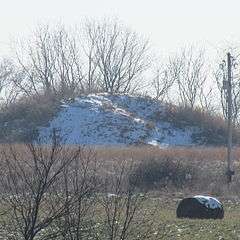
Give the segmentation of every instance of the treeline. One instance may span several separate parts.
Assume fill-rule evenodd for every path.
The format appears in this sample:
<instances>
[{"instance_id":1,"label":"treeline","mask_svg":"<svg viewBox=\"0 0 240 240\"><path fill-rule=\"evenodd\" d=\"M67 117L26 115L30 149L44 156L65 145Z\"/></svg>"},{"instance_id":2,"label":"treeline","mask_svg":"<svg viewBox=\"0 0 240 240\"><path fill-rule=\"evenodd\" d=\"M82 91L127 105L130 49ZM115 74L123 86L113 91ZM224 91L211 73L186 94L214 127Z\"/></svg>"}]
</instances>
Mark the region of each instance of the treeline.
<instances>
[{"instance_id":1,"label":"treeline","mask_svg":"<svg viewBox=\"0 0 240 240\"><path fill-rule=\"evenodd\" d=\"M115 20L109 19L100 21L86 21L81 26L74 28L67 28L61 24L57 25L45 25L37 28L28 39L16 46L14 57L1 59L0 66L0 85L1 107L5 110L11 108L15 104L23 99L34 99L38 102L42 99L58 100L72 98L77 95L90 93L105 92L112 94L120 93L129 94L144 94L149 95L157 100L164 101L184 107L214 114L221 114L226 117L226 95L222 83L226 72L217 65L213 67L209 66L204 50L192 47L186 48L171 56L163 62L159 63L155 58L149 40ZM236 66L233 78L233 94L234 122L238 123L240 108L240 90L238 68Z\"/></svg>"},{"instance_id":2,"label":"treeline","mask_svg":"<svg viewBox=\"0 0 240 240\"><path fill-rule=\"evenodd\" d=\"M30 39L21 45L20 49L16 49L16 57L13 59L4 59L1 63L1 90L6 89L8 93L5 100L8 103L15 100L17 96L24 94L28 96L45 94L64 97L82 93L100 92L119 93L128 93L133 92L141 86L139 80L143 72L147 70L150 65L149 50L149 44L147 40L117 22L105 22L88 21L79 30L67 30L63 25L51 26L44 26L40 27L35 31Z\"/></svg>"},{"instance_id":3,"label":"treeline","mask_svg":"<svg viewBox=\"0 0 240 240\"><path fill-rule=\"evenodd\" d=\"M181 53L169 58L163 65L154 60L149 41L140 35L116 21L112 20L105 20L103 21L87 21L81 27L74 29L68 29L62 25L56 25L52 26L48 25L38 27L31 37L23 42L20 46L16 46L16 52L15 57L8 59L2 59L0 67L0 85L1 95L5 97L5 103L8 104L15 100L18 96L22 95L33 96L31 95L51 94L63 97L81 93L101 92L116 93L133 93L143 89L144 86L153 90L152 94L158 99L162 100L166 98L172 86L176 85L177 89L178 101L189 106L193 107L200 102L205 106L204 97L207 97L209 93L205 93L203 84L206 82L207 75L205 61L204 51L191 48L183 50Z\"/></svg>"}]
</instances>

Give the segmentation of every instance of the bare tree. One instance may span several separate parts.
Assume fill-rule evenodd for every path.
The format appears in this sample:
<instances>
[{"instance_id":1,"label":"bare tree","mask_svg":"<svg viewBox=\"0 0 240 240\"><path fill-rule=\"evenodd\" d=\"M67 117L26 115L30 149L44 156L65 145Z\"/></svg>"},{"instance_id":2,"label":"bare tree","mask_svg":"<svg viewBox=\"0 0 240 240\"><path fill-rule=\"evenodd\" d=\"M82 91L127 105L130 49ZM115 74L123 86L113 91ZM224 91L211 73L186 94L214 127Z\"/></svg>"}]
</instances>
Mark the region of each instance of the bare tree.
<instances>
[{"instance_id":1,"label":"bare tree","mask_svg":"<svg viewBox=\"0 0 240 240\"><path fill-rule=\"evenodd\" d=\"M146 199L146 193L142 193L138 192L134 184L129 182L129 176L133 169L133 162L122 161L122 162L115 164L113 168L112 174L105 179L104 189L104 193L99 197L101 205L103 206L105 223L104 223L100 239L118 240L135 239L145 239L148 235L151 228L151 220L145 218L145 214L143 210L143 205ZM144 231L140 231L141 228L144 224ZM152 210L154 211L154 207Z\"/></svg>"},{"instance_id":2,"label":"bare tree","mask_svg":"<svg viewBox=\"0 0 240 240\"><path fill-rule=\"evenodd\" d=\"M7 59L2 59L0 65L0 94L3 89L9 82L9 78L13 72L13 66L11 61Z\"/></svg>"},{"instance_id":3,"label":"bare tree","mask_svg":"<svg viewBox=\"0 0 240 240\"><path fill-rule=\"evenodd\" d=\"M14 78L16 69L11 59L5 59L7 58L3 59L2 59L0 63L0 91L1 101L2 99L1 105L6 106L10 104L12 102L16 100L18 93L16 89L15 90L12 84L12 79Z\"/></svg>"},{"instance_id":4,"label":"bare tree","mask_svg":"<svg viewBox=\"0 0 240 240\"><path fill-rule=\"evenodd\" d=\"M185 106L192 108L194 108L197 103L199 94L203 85L206 80L205 64L204 57L204 53L202 50L198 51L194 51L194 48L185 49L178 55L173 58L170 58L169 63L169 68L171 77L176 81L178 88L179 95L180 99L180 103Z\"/></svg>"},{"instance_id":5,"label":"bare tree","mask_svg":"<svg viewBox=\"0 0 240 240\"><path fill-rule=\"evenodd\" d=\"M207 90L202 86L199 93L199 100L200 106L202 111L209 113L213 113L216 112L216 107L214 102L216 99L214 95L214 91L212 87L211 87Z\"/></svg>"},{"instance_id":6,"label":"bare tree","mask_svg":"<svg viewBox=\"0 0 240 240\"><path fill-rule=\"evenodd\" d=\"M158 69L156 75L153 80L152 83L154 89L155 95L155 99L162 101L164 101L168 94L171 87L173 86L174 82L175 79L170 76L168 71L167 69L163 70Z\"/></svg>"},{"instance_id":7,"label":"bare tree","mask_svg":"<svg viewBox=\"0 0 240 240\"><path fill-rule=\"evenodd\" d=\"M53 28L47 25L46 26L38 28L35 32L32 39L31 38L26 47L22 46L20 50L16 53L21 75L15 79L15 83L24 93L31 94L38 94L42 91L48 94L56 94L60 93L62 95L67 94L72 95L77 90L83 90L82 80L83 78L82 72L79 51L75 37L72 35L61 25ZM22 54L18 53L22 51Z\"/></svg>"},{"instance_id":8,"label":"bare tree","mask_svg":"<svg viewBox=\"0 0 240 240\"><path fill-rule=\"evenodd\" d=\"M22 88L26 93L31 94L31 93L38 94L42 91L49 93L55 90L55 80L53 74L56 57L53 51L53 37L48 25L43 27L41 27L35 31L32 38L26 43L28 44L23 44L17 52L17 57L18 63L21 69L22 77L16 79L16 84Z\"/></svg>"},{"instance_id":9,"label":"bare tree","mask_svg":"<svg viewBox=\"0 0 240 240\"><path fill-rule=\"evenodd\" d=\"M66 95L70 95L70 96L74 94L76 90L83 92L84 90L83 80L83 76L80 57L79 48L76 38L68 33L66 29L62 26L54 32L54 41L53 48L55 52L56 56L56 61L54 66L55 72L54 78L58 79L59 85L59 90L62 94L62 96Z\"/></svg>"},{"instance_id":10,"label":"bare tree","mask_svg":"<svg viewBox=\"0 0 240 240\"><path fill-rule=\"evenodd\" d=\"M107 92L112 93L122 92L125 93L132 91L138 86L141 75L149 66L149 61L147 57L148 51L148 41L142 40L136 33L129 30L116 22L103 21L105 22L88 22L86 27L90 46L90 51L88 55L91 66L91 73L95 72L100 79L100 88Z\"/></svg>"},{"instance_id":11,"label":"bare tree","mask_svg":"<svg viewBox=\"0 0 240 240\"><path fill-rule=\"evenodd\" d=\"M99 183L97 178L97 174L99 166L96 160L96 155L94 151L90 149L86 149L82 148L77 158L65 169L64 174L61 193L64 193L65 197L63 199L62 195L56 195L60 201L64 200L65 209L65 213L63 217L58 220L56 225L54 226L60 234L65 240L75 240L90 239L93 234L95 230L96 224L96 216L95 216L97 201L97 190ZM53 207L54 209L54 202Z\"/></svg>"},{"instance_id":12,"label":"bare tree","mask_svg":"<svg viewBox=\"0 0 240 240\"><path fill-rule=\"evenodd\" d=\"M99 60L100 60L98 55L97 54L97 43L96 45L97 40L96 38L98 29L92 27L92 23L90 22L86 22L84 27L83 36L84 36L83 43L83 50L84 54L86 57L86 61L84 65L84 75L85 89L88 93L100 91L102 90L100 87L100 77L101 75L98 69Z\"/></svg>"},{"instance_id":13,"label":"bare tree","mask_svg":"<svg viewBox=\"0 0 240 240\"><path fill-rule=\"evenodd\" d=\"M55 140L51 148L30 144L20 148L12 146L2 151L1 171L1 202L3 218L1 218L1 224L7 229L6 238L10 233L16 239L22 238L27 240L40 239L63 239L68 240L93 239L122 239L139 239L139 235L144 239L149 233L151 229L149 220L145 219L145 212L142 207L145 201L145 194L138 192L133 183L129 184L128 177L132 169L131 165L125 161L120 164L114 173L106 177L105 183L102 188L98 188L97 174L98 165L96 165L95 153L91 150L85 150L82 148L75 148L71 149L60 146ZM139 231L140 226L144 226L144 231ZM97 189L102 189L104 192L98 192Z\"/></svg>"},{"instance_id":14,"label":"bare tree","mask_svg":"<svg viewBox=\"0 0 240 240\"><path fill-rule=\"evenodd\" d=\"M62 97L81 92L104 91L112 93L119 92L127 93L133 91L140 86L141 77L144 72L149 66L150 62L148 57L149 47L148 41L143 40L139 35L116 22L93 22L88 21L85 25L83 33L84 37L81 43L77 38L76 33L71 32L61 25L56 27L52 27L48 25L39 27L34 33L31 39L17 50L17 61L18 69L17 73L13 79L13 83L23 94L30 95L36 94L40 96L43 92L49 95L54 95L58 94ZM83 53L81 46L83 46Z\"/></svg>"},{"instance_id":15,"label":"bare tree","mask_svg":"<svg viewBox=\"0 0 240 240\"><path fill-rule=\"evenodd\" d=\"M232 80L232 102L233 120L233 124L235 125L239 123L240 109L240 82L238 68L236 68L233 73ZM220 94L221 106L222 112L224 117L227 118L227 98L226 87L223 85L226 81L226 75L227 73L223 70L225 69L218 69L214 74L215 80L217 84L218 89Z\"/></svg>"},{"instance_id":16,"label":"bare tree","mask_svg":"<svg viewBox=\"0 0 240 240\"><path fill-rule=\"evenodd\" d=\"M72 199L65 199L65 205L56 198L56 188L59 194L60 188L62 181L62 177L65 169L79 154L79 149L74 150L63 148L63 146L59 145L55 138L51 147L41 146L43 145L28 144L20 148L10 145L8 149L4 148L1 153L2 158L1 161L1 196L0 200L2 205L6 211L6 217L1 221L6 221L5 225L9 232L15 235L15 239L21 239L32 240L38 237L38 239L49 239L56 233L47 231L50 225L57 219L61 217L65 214L65 209L66 203Z\"/></svg>"}]
</instances>

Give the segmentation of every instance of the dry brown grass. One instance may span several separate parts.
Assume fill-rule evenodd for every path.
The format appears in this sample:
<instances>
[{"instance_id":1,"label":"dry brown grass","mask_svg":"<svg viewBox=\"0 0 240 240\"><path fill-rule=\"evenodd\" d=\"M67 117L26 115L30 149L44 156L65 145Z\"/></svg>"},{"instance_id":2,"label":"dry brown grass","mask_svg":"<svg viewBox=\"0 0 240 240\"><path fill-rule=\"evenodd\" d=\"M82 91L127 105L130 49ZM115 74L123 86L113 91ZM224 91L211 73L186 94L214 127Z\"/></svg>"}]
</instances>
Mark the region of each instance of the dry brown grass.
<instances>
[{"instance_id":1,"label":"dry brown grass","mask_svg":"<svg viewBox=\"0 0 240 240\"><path fill-rule=\"evenodd\" d=\"M139 147L117 148L110 148L108 147L104 148L96 147L95 150L97 160L99 164L99 175L102 176L111 173L118 162L125 161L132 163L134 163L137 167L141 162L150 163L152 159L156 159L158 161L163 161L167 158L176 161L192 166L197 170L197 175L194 182L182 189L171 188L171 185L167 188L161 189L157 187L152 191L174 194L177 192L204 194L204 193L221 196L236 196L240 195L239 187L240 183L240 148L234 148L233 152L233 156L235 168L235 173L234 180L230 187L227 185L225 173L226 167L226 157L227 153L226 148L200 147L176 148L168 148L162 149L155 147ZM18 153L26 159L27 157L25 149L23 145L15 145L15 149L17 149ZM7 146L5 145L0 145L0 162L1 160L1 150Z\"/></svg>"},{"instance_id":2,"label":"dry brown grass","mask_svg":"<svg viewBox=\"0 0 240 240\"><path fill-rule=\"evenodd\" d=\"M36 95L29 97L23 96L15 102L7 106L0 108L0 142L3 143L9 142L20 143L27 141L30 141L36 137L37 133L37 127L47 125L50 119L52 119L56 113L59 109L59 103L58 99L52 96L40 95L40 96Z\"/></svg>"},{"instance_id":3,"label":"dry brown grass","mask_svg":"<svg viewBox=\"0 0 240 240\"><path fill-rule=\"evenodd\" d=\"M162 149L155 147L131 147L127 148L97 148L96 151L98 160L102 163L104 171L111 171L111 168L115 162L125 160L139 164L142 162L149 162L153 159L157 159L157 161L163 161L167 158L175 161L179 161L189 166L190 165L197 169L197 175L192 185L183 189L178 189L169 187L168 189L156 189L156 191L167 192L174 194L179 191L180 192L208 194L220 196L235 196L240 195L239 187L240 183L240 148L233 148L233 155L235 170L236 174L235 174L233 183L229 186L226 182L226 163L227 151L225 147L198 147L176 148L170 148Z\"/></svg>"},{"instance_id":4,"label":"dry brown grass","mask_svg":"<svg viewBox=\"0 0 240 240\"><path fill-rule=\"evenodd\" d=\"M135 162L147 161L148 159L157 158L163 156L168 156L169 158L176 159L176 158L186 162L190 162L197 165L211 169L217 168L220 166L224 167L226 165L227 149L224 147L185 147L163 148L145 146L140 147L90 147L95 150L98 161L105 166L110 165L114 162L123 160L127 160ZM233 148L233 159L237 170L240 166L240 147ZM18 151L19 153L24 152L25 148L23 144L15 144L14 146ZM0 155L2 149L8 147L8 144L0 144ZM74 145L71 146L67 145L67 147L74 148Z\"/></svg>"},{"instance_id":5,"label":"dry brown grass","mask_svg":"<svg viewBox=\"0 0 240 240\"><path fill-rule=\"evenodd\" d=\"M221 115L215 113L204 111L203 109L199 108L192 109L192 108L184 106L177 106L172 104L168 104L165 108L165 115L158 114L155 116L156 120L160 119L166 121L170 123L175 127L180 128L192 127L196 127L200 129L200 133L195 133L193 136L193 140L197 143L216 146L222 146L226 143L227 129L227 125L224 119ZM240 134L240 129L235 127L233 134L233 141L235 144L239 144Z\"/></svg>"},{"instance_id":6,"label":"dry brown grass","mask_svg":"<svg viewBox=\"0 0 240 240\"><path fill-rule=\"evenodd\" d=\"M104 163L111 163L112 161L123 160L123 159L132 160L135 162L147 161L148 159L157 158L163 156L168 156L169 158L176 159L176 158L186 162L187 161L200 166L212 169L217 168L220 166L224 167L226 165L226 161L227 151L225 147L185 147L187 148L179 147L169 148L147 147L143 146L143 147L110 148L96 148L96 151L99 161L102 161ZM240 148L234 148L233 153L233 158L237 167L239 167L240 152Z\"/></svg>"}]
</instances>

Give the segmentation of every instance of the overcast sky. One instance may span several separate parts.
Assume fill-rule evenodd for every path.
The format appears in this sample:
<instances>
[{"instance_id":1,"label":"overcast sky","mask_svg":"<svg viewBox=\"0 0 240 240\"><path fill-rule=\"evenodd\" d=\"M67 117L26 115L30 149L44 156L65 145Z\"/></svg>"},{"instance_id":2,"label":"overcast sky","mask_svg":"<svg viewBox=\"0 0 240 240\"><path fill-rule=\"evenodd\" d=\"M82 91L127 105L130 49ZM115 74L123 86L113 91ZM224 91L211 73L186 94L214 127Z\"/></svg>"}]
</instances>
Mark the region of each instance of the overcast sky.
<instances>
[{"instance_id":1,"label":"overcast sky","mask_svg":"<svg viewBox=\"0 0 240 240\"><path fill-rule=\"evenodd\" d=\"M197 44L206 46L208 48L216 48L229 42L240 43L240 0L1 0L0 29L0 54L6 54L11 39L18 38L29 33L37 23L56 21L60 20L64 23L69 24L75 24L81 21L85 17L95 18L108 17L118 17L121 21L135 30L147 36L160 53L168 53L173 52L180 47L190 44Z\"/></svg>"}]
</instances>

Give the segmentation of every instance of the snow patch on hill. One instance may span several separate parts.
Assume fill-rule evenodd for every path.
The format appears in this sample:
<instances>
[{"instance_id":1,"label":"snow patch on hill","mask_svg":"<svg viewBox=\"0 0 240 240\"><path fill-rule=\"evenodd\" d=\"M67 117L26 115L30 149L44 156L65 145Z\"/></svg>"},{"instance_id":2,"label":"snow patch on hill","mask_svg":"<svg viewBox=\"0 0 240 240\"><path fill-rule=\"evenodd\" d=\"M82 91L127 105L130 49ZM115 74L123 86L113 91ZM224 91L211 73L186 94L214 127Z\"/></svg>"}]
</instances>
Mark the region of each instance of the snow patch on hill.
<instances>
[{"instance_id":1,"label":"snow patch on hill","mask_svg":"<svg viewBox=\"0 0 240 240\"><path fill-rule=\"evenodd\" d=\"M50 142L50 134L53 129L57 129L64 142L67 144L106 145L117 145L124 146L129 145L148 144L162 147L172 145L193 145L192 138L192 134L198 130L193 128L182 129L174 128L167 122L161 121L155 118L156 114L164 114L164 107L160 103L150 99L125 95L91 94L91 95L80 97L75 99L71 102L63 102L61 106L61 110L54 119L50 122L48 127L43 127L39 128L39 137L45 142Z\"/></svg>"}]
</instances>

